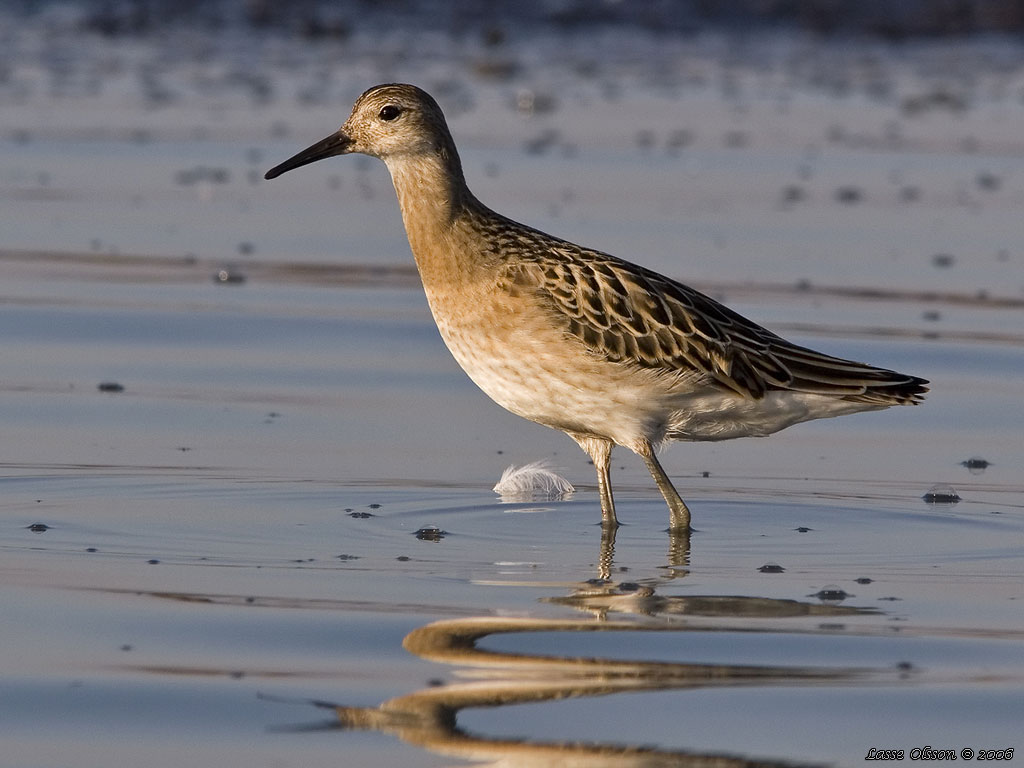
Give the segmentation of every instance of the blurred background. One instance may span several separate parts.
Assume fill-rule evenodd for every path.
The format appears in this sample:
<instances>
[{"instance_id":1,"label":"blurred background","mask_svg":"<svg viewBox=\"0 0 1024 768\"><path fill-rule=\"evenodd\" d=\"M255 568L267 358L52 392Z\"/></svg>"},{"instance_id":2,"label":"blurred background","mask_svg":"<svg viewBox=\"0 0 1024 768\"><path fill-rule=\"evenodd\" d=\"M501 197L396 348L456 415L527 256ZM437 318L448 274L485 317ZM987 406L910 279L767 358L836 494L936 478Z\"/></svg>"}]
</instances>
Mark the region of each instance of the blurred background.
<instances>
[{"instance_id":1,"label":"blurred background","mask_svg":"<svg viewBox=\"0 0 1024 768\"><path fill-rule=\"evenodd\" d=\"M939 288L952 271L969 291L1005 291L1019 257L1011 228L1024 192L1013 173L1024 147L1018 126L1024 104L1024 3L1009 0L945 2L576 2L553 0L518 2L229 2L11 0L0 9L0 250L68 253L183 257L233 268L248 262L408 263L404 239L394 224L386 176L367 158L334 162L267 186L263 171L337 127L357 94L379 81L408 80L423 86L441 102L454 129L473 188L484 201L523 221L683 276L697 262L706 277L871 283L878 266L903 259L899 284ZM618 195L604 181L625 163L640 163L655 200L624 179ZM325 223L345 204L345 239ZM671 242L649 211L673 217ZM821 231L821 212L835 213L837 230ZM750 253L764 254L766 266L750 272Z\"/></svg>"}]
</instances>

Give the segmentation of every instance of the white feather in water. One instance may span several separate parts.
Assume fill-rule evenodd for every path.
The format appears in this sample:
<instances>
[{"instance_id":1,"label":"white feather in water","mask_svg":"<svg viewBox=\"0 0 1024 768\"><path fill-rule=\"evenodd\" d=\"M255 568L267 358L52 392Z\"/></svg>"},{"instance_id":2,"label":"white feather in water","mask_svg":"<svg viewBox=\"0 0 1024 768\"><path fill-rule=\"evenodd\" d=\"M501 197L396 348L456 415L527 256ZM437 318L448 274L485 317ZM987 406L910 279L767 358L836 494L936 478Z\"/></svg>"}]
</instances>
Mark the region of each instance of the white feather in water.
<instances>
[{"instance_id":1,"label":"white feather in water","mask_svg":"<svg viewBox=\"0 0 1024 768\"><path fill-rule=\"evenodd\" d=\"M505 501L558 500L566 498L575 491L571 483L554 472L545 460L539 460L517 468L513 464L504 470L500 479L493 489Z\"/></svg>"}]
</instances>

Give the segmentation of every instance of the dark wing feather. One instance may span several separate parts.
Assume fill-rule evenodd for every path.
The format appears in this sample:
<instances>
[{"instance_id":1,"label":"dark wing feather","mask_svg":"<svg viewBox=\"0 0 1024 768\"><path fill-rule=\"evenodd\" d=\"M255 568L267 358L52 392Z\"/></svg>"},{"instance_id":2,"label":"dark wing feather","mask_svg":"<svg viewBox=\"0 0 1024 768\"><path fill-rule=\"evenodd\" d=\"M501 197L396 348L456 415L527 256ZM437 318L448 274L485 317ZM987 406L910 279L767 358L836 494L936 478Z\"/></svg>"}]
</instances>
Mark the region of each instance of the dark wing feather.
<instances>
[{"instance_id":1,"label":"dark wing feather","mask_svg":"<svg viewBox=\"0 0 1024 768\"><path fill-rule=\"evenodd\" d=\"M536 233L538 242L524 243L516 263L508 266L509 281L520 290L528 290L549 307L552 317L596 354L614 362L681 374L703 374L707 379L744 397L760 398L773 389L827 394L881 405L918 402L927 389L925 380L818 353L787 341L697 291L645 268Z\"/></svg>"}]
</instances>

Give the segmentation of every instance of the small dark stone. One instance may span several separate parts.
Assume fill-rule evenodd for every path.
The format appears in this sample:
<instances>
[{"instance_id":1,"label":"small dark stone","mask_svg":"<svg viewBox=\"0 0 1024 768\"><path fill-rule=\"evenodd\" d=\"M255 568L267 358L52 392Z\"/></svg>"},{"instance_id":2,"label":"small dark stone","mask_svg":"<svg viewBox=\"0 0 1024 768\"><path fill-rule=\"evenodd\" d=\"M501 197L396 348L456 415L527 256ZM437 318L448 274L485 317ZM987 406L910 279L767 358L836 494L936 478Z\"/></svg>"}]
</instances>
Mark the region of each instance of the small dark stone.
<instances>
[{"instance_id":1,"label":"small dark stone","mask_svg":"<svg viewBox=\"0 0 1024 768\"><path fill-rule=\"evenodd\" d=\"M349 513L349 516L355 519L366 519L371 518L376 516L371 513L362 511L353 511Z\"/></svg>"},{"instance_id":2,"label":"small dark stone","mask_svg":"<svg viewBox=\"0 0 1024 768\"><path fill-rule=\"evenodd\" d=\"M955 490L950 486L943 486L939 485L932 488L921 497L926 503L937 504L954 504L959 502L961 498Z\"/></svg>"},{"instance_id":3,"label":"small dark stone","mask_svg":"<svg viewBox=\"0 0 1024 768\"><path fill-rule=\"evenodd\" d=\"M337 556L337 559L344 561L348 561L357 560L361 558L358 556L346 554L341 554Z\"/></svg>"},{"instance_id":4,"label":"small dark stone","mask_svg":"<svg viewBox=\"0 0 1024 768\"><path fill-rule=\"evenodd\" d=\"M400 562L406 562L412 559L408 556L399 556L395 559Z\"/></svg>"},{"instance_id":5,"label":"small dark stone","mask_svg":"<svg viewBox=\"0 0 1024 768\"><path fill-rule=\"evenodd\" d=\"M978 174L976 178L977 186L982 190L991 192L996 191L1001 187L1002 179L997 175L987 171L983 171Z\"/></svg>"},{"instance_id":6,"label":"small dark stone","mask_svg":"<svg viewBox=\"0 0 1024 768\"><path fill-rule=\"evenodd\" d=\"M855 583L864 585L872 583L873 579L866 577L861 577L856 579L855 578Z\"/></svg>"},{"instance_id":7,"label":"small dark stone","mask_svg":"<svg viewBox=\"0 0 1024 768\"><path fill-rule=\"evenodd\" d=\"M782 199L784 203L793 204L802 201L806 198L806 192L803 187L794 184L784 187L782 191Z\"/></svg>"},{"instance_id":8,"label":"small dark stone","mask_svg":"<svg viewBox=\"0 0 1024 768\"><path fill-rule=\"evenodd\" d=\"M50 526L44 523L34 523L28 526L27 525L27 530L36 533L41 533L45 532L50 529Z\"/></svg>"},{"instance_id":9,"label":"small dark stone","mask_svg":"<svg viewBox=\"0 0 1024 768\"><path fill-rule=\"evenodd\" d=\"M152 565L159 564L161 560L157 559L150 559L146 561L148 562L147 563Z\"/></svg>"},{"instance_id":10,"label":"small dark stone","mask_svg":"<svg viewBox=\"0 0 1024 768\"><path fill-rule=\"evenodd\" d=\"M837 189L835 193L835 199L842 204L853 204L860 203L864 197L863 193L859 188L851 186L845 186Z\"/></svg>"},{"instance_id":11,"label":"small dark stone","mask_svg":"<svg viewBox=\"0 0 1024 768\"><path fill-rule=\"evenodd\" d=\"M903 202L915 202L921 198L921 189L915 186L905 186L900 191L900 197Z\"/></svg>"},{"instance_id":12,"label":"small dark stone","mask_svg":"<svg viewBox=\"0 0 1024 768\"><path fill-rule=\"evenodd\" d=\"M125 388L122 384L111 381L98 383L97 387L100 392L117 393L123 392Z\"/></svg>"},{"instance_id":13,"label":"small dark stone","mask_svg":"<svg viewBox=\"0 0 1024 768\"><path fill-rule=\"evenodd\" d=\"M642 129L635 134L635 142L637 147L644 151L650 150L656 142L656 137L653 131L648 129Z\"/></svg>"},{"instance_id":14,"label":"small dark stone","mask_svg":"<svg viewBox=\"0 0 1024 768\"><path fill-rule=\"evenodd\" d=\"M377 509L381 508L382 505L378 503L372 503L367 506L371 509Z\"/></svg>"},{"instance_id":15,"label":"small dark stone","mask_svg":"<svg viewBox=\"0 0 1024 768\"><path fill-rule=\"evenodd\" d=\"M416 531L414 535L419 539L425 541L431 541L436 542L442 540L448 533L436 526L430 525L422 527Z\"/></svg>"},{"instance_id":16,"label":"small dark stone","mask_svg":"<svg viewBox=\"0 0 1024 768\"><path fill-rule=\"evenodd\" d=\"M841 601L853 596L840 588L832 586L828 586L811 596L827 601Z\"/></svg>"},{"instance_id":17,"label":"small dark stone","mask_svg":"<svg viewBox=\"0 0 1024 768\"><path fill-rule=\"evenodd\" d=\"M786 571L782 566L775 563L766 563L757 569L762 573L782 573Z\"/></svg>"},{"instance_id":18,"label":"small dark stone","mask_svg":"<svg viewBox=\"0 0 1024 768\"><path fill-rule=\"evenodd\" d=\"M980 457L973 457L961 462L961 465L969 469L974 470L976 469L981 470L985 469L991 465L991 463L985 459Z\"/></svg>"},{"instance_id":19,"label":"small dark stone","mask_svg":"<svg viewBox=\"0 0 1024 768\"><path fill-rule=\"evenodd\" d=\"M812 529L808 527L804 526L803 526L796 528L795 531L802 533L810 532Z\"/></svg>"}]
</instances>

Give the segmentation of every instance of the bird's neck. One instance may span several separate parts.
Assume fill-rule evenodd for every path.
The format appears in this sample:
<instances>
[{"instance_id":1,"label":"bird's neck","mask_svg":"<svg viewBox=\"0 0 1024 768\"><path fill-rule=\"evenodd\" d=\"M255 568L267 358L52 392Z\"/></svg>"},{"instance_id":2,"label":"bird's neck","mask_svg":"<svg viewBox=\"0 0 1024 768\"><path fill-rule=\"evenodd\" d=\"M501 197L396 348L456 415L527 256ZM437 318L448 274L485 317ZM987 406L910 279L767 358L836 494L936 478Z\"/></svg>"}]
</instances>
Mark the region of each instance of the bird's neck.
<instances>
[{"instance_id":1,"label":"bird's neck","mask_svg":"<svg viewBox=\"0 0 1024 768\"><path fill-rule=\"evenodd\" d=\"M473 253L459 246L459 222L468 208L478 204L466 186L457 154L451 150L388 158L387 163L396 190L409 243L425 285L450 283L473 271Z\"/></svg>"}]
</instances>

